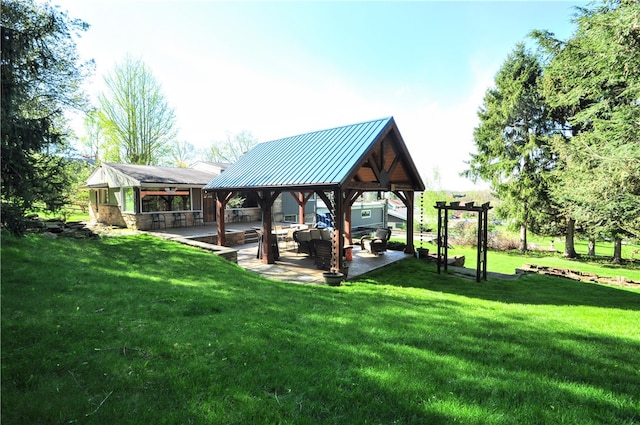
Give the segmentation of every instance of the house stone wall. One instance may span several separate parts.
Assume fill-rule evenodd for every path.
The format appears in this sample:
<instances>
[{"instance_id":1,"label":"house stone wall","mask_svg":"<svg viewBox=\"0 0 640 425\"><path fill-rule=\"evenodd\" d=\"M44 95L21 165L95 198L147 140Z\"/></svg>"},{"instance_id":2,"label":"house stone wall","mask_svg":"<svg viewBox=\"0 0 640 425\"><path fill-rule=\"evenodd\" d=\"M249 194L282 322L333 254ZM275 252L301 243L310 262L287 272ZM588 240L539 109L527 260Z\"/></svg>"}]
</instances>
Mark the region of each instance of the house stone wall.
<instances>
[{"instance_id":1,"label":"house stone wall","mask_svg":"<svg viewBox=\"0 0 640 425\"><path fill-rule=\"evenodd\" d=\"M116 205L100 205L90 204L90 217L97 222L103 224L121 227L127 227L127 223L123 217L118 206Z\"/></svg>"}]
</instances>

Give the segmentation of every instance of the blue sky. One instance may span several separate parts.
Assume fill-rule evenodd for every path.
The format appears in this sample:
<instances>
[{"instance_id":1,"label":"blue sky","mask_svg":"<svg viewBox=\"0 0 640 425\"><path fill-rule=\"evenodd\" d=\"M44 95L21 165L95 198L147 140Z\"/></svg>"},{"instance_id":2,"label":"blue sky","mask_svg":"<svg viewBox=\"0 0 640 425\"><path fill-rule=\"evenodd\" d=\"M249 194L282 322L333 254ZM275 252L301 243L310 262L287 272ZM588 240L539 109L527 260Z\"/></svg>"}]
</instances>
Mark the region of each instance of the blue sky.
<instances>
[{"instance_id":1,"label":"blue sky","mask_svg":"<svg viewBox=\"0 0 640 425\"><path fill-rule=\"evenodd\" d=\"M85 87L93 99L104 89L103 78L128 54L141 58L151 69L178 118L179 138L201 148L245 129L264 141L393 115L423 178L432 189L463 190L482 188L459 176L474 149L472 133L478 122L476 113L498 69L518 42L528 42L527 35L532 29L546 29L565 39L573 34L575 6L585 6L587 2L488 2L428 1L390 2L228 1L146 1L52 0L72 17L82 19L92 26L77 42L81 57L96 60L96 71ZM434 169L439 173L439 183L433 183Z\"/></svg>"}]
</instances>

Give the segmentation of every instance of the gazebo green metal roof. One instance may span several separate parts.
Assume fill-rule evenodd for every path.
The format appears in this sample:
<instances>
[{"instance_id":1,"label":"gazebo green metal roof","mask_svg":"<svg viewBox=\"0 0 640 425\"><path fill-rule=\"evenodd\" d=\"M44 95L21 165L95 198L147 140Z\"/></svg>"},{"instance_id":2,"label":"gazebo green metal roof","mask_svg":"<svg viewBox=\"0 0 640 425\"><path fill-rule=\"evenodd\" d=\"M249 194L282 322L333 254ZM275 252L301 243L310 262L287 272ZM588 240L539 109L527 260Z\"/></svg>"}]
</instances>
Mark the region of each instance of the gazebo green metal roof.
<instances>
[{"instance_id":1,"label":"gazebo green metal roof","mask_svg":"<svg viewBox=\"0 0 640 425\"><path fill-rule=\"evenodd\" d=\"M257 145L205 186L204 190L240 190L264 188L269 189L294 189L314 187L316 188L342 186L351 181L363 181L358 175L358 168L370 162L367 158L388 135L392 132L396 155L402 157L404 180L415 190L424 190L424 186L410 157L392 117L380 119L313 132L262 143ZM379 166L374 168L386 168L382 159Z\"/></svg>"}]
</instances>

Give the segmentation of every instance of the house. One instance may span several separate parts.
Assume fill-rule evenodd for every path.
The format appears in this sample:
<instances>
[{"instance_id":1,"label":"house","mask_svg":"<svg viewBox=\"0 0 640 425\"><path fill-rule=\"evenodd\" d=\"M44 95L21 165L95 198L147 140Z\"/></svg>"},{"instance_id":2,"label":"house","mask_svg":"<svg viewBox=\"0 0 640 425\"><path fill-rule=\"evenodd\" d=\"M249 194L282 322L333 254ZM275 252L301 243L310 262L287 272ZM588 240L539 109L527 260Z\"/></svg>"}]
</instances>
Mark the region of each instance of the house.
<instances>
[{"instance_id":1,"label":"house","mask_svg":"<svg viewBox=\"0 0 640 425\"><path fill-rule=\"evenodd\" d=\"M206 165L202 165L200 169L110 163L102 162L92 173L86 181L86 188L90 190L89 211L92 219L102 224L145 230L153 228L153 216L162 220L165 226L174 226L174 212L183 220L175 225L192 225L195 221L215 221L215 199L205 197L202 188L218 174L215 169L206 169Z\"/></svg>"}]
</instances>

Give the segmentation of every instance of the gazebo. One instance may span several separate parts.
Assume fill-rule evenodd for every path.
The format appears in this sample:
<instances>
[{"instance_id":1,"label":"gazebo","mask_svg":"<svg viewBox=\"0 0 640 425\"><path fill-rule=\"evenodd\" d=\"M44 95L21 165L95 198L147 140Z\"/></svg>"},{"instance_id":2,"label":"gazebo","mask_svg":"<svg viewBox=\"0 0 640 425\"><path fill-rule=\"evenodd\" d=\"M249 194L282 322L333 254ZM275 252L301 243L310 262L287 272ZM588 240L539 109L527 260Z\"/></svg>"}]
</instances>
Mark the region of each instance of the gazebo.
<instances>
[{"instance_id":1,"label":"gazebo","mask_svg":"<svg viewBox=\"0 0 640 425\"><path fill-rule=\"evenodd\" d=\"M225 210L227 202L238 192L254 192L262 212L262 231L264 235L271 235L273 226L272 207L275 200L282 192L290 192L297 200L302 212L299 217L304 217L304 206L314 193L324 201L333 218L332 251L331 269L338 270L344 267L342 253L346 242L351 245L351 206L365 192L393 192L404 204L411 213L414 208L414 196L416 191L424 191L424 184L402 138L393 117L381 119L293 136L259 144L245 154L204 187L205 192L213 192L216 196L218 244L225 245ZM269 237L263 237L262 262L269 264L275 263L275 253ZM413 229L413 214L409 213L407 218L406 247L405 252L414 254Z\"/></svg>"}]
</instances>

